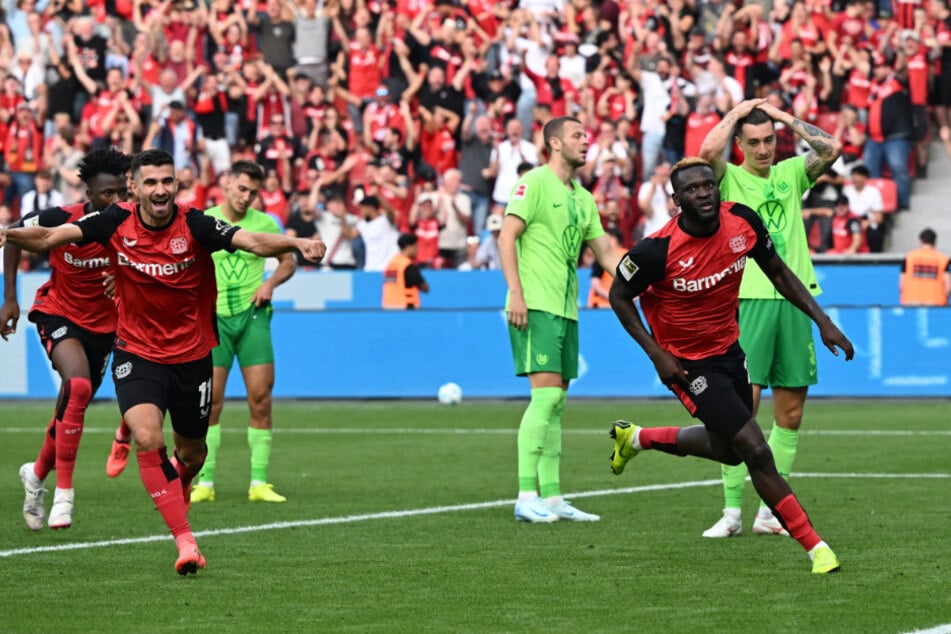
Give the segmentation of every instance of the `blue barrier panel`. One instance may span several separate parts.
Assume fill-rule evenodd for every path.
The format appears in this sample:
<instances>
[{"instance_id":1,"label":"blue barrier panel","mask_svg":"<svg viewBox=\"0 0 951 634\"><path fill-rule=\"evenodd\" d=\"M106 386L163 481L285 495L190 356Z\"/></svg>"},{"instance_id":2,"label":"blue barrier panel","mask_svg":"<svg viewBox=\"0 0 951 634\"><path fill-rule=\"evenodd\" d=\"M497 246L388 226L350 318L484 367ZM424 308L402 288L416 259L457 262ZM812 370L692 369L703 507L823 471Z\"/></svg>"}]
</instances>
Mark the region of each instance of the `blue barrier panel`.
<instances>
[{"instance_id":1,"label":"blue barrier panel","mask_svg":"<svg viewBox=\"0 0 951 634\"><path fill-rule=\"evenodd\" d=\"M427 310L403 312L365 311L296 311L276 310L273 325L277 369L275 396L301 398L371 398L404 397L434 398L439 385L450 380L461 384L466 397L525 397L528 392L527 380L512 376L512 363L503 313L499 310ZM856 359L849 363L833 355L816 340L820 382L810 393L825 396L951 396L951 308L843 308L831 307L828 312L856 344ZM651 362L621 328L611 310L583 310L580 319L581 376L572 384L572 395L591 397L653 397L669 395L656 378ZM0 370L0 398L54 398L58 383L33 328L23 323L14 343L0 343L5 352ZM231 397L244 396L239 371L233 369L226 394ZM108 376L98 396L106 399L115 395ZM14 357L5 353L16 348Z\"/></svg>"}]
</instances>

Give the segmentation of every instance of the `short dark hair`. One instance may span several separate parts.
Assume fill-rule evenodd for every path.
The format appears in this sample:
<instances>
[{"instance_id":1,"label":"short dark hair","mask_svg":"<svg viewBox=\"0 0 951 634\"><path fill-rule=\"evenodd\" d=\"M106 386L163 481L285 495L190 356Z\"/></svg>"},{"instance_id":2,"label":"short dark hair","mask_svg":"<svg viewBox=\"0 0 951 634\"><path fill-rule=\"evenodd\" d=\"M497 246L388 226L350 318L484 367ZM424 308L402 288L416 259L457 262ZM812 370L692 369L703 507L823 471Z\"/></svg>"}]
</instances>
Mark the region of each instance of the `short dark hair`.
<instances>
[{"instance_id":1,"label":"short dark hair","mask_svg":"<svg viewBox=\"0 0 951 634\"><path fill-rule=\"evenodd\" d=\"M398 246L401 250L409 246L416 244L418 240L417 236L413 233L404 233L399 236L398 241Z\"/></svg>"},{"instance_id":2,"label":"short dark hair","mask_svg":"<svg viewBox=\"0 0 951 634\"><path fill-rule=\"evenodd\" d=\"M361 206L367 206L376 209L380 209L380 203L377 197L372 195L368 195L363 198L358 204Z\"/></svg>"},{"instance_id":3,"label":"short dark hair","mask_svg":"<svg viewBox=\"0 0 951 634\"><path fill-rule=\"evenodd\" d=\"M265 177L263 168L255 162L247 160L238 160L233 163L229 171L232 177L237 177L243 174L247 176L252 180L259 181L263 181Z\"/></svg>"},{"instance_id":4,"label":"short dark hair","mask_svg":"<svg viewBox=\"0 0 951 634\"><path fill-rule=\"evenodd\" d=\"M857 174L860 175L865 176L866 178L870 177L870 172L866 166L859 164L852 168L851 173L853 176Z\"/></svg>"},{"instance_id":5,"label":"short dark hair","mask_svg":"<svg viewBox=\"0 0 951 634\"><path fill-rule=\"evenodd\" d=\"M165 150L152 148L141 152L135 155L131 160L131 169L134 178L140 173L142 166L159 166L170 165L174 166L174 158Z\"/></svg>"},{"instance_id":6,"label":"short dark hair","mask_svg":"<svg viewBox=\"0 0 951 634\"><path fill-rule=\"evenodd\" d=\"M758 108L754 108L747 116L740 119L736 125L735 132L736 136L741 136L744 125L760 125L764 123L772 123L772 119L762 110Z\"/></svg>"},{"instance_id":7,"label":"short dark hair","mask_svg":"<svg viewBox=\"0 0 951 634\"><path fill-rule=\"evenodd\" d=\"M575 117L567 116L561 116L553 119L546 123L543 129L543 134L545 149L551 154L550 138L554 137L561 140L565 124L572 121L581 125L581 121Z\"/></svg>"},{"instance_id":8,"label":"short dark hair","mask_svg":"<svg viewBox=\"0 0 951 634\"><path fill-rule=\"evenodd\" d=\"M922 243L927 244L933 246L936 244L936 232L929 228L925 228L919 235L919 239Z\"/></svg>"},{"instance_id":9,"label":"short dark hair","mask_svg":"<svg viewBox=\"0 0 951 634\"><path fill-rule=\"evenodd\" d=\"M102 173L117 176L125 176L130 169L131 157L113 148L93 150L86 154L81 161L79 167L79 177L81 181L88 184L93 179Z\"/></svg>"}]
</instances>

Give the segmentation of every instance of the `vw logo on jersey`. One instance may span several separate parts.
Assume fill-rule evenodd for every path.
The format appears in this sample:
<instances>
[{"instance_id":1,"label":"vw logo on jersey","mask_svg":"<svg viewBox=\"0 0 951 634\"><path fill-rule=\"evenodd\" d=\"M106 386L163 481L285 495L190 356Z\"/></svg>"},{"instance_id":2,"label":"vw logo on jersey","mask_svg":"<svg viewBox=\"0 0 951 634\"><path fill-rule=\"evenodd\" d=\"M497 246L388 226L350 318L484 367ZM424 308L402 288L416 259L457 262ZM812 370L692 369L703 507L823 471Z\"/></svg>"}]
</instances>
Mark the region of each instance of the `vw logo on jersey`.
<instances>
[{"instance_id":1,"label":"vw logo on jersey","mask_svg":"<svg viewBox=\"0 0 951 634\"><path fill-rule=\"evenodd\" d=\"M768 200L758 207L757 212L763 221L767 229L771 233L782 232L786 227L787 220L784 207L780 202L773 200Z\"/></svg>"},{"instance_id":2,"label":"vw logo on jersey","mask_svg":"<svg viewBox=\"0 0 951 634\"><path fill-rule=\"evenodd\" d=\"M575 259L580 251L581 241L581 232L577 225L568 225L564 230L562 238L563 246L567 255Z\"/></svg>"}]
</instances>

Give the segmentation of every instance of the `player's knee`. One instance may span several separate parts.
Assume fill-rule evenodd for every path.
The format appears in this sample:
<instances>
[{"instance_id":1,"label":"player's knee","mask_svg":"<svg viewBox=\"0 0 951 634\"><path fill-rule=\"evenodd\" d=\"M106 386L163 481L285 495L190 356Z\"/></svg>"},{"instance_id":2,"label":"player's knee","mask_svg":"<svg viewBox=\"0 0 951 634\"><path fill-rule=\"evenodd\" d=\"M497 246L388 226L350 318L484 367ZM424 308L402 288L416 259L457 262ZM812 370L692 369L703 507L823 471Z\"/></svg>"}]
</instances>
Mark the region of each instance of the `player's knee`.
<instances>
[{"instance_id":1,"label":"player's knee","mask_svg":"<svg viewBox=\"0 0 951 634\"><path fill-rule=\"evenodd\" d=\"M91 379L84 377L70 377L64 384L65 395L68 400L69 405L81 407L84 407L91 401L93 390Z\"/></svg>"},{"instance_id":2,"label":"player's knee","mask_svg":"<svg viewBox=\"0 0 951 634\"><path fill-rule=\"evenodd\" d=\"M761 442L752 447L749 451L744 452L743 459L750 471L764 471L774 467L774 462L772 453L770 447L765 442Z\"/></svg>"},{"instance_id":3,"label":"player's knee","mask_svg":"<svg viewBox=\"0 0 951 634\"><path fill-rule=\"evenodd\" d=\"M530 406L541 410L541 414L547 419L551 418L561 406L562 411L564 406L563 396L564 391L559 388L537 388L531 390Z\"/></svg>"}]
</instances>

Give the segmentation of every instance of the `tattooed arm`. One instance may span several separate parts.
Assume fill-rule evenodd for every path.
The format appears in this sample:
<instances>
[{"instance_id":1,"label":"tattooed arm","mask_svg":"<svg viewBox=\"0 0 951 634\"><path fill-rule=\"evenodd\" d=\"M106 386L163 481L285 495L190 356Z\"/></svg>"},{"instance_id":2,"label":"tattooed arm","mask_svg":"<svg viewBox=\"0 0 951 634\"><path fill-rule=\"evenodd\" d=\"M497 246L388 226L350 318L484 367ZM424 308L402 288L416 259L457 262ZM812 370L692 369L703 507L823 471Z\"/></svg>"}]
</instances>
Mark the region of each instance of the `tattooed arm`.
<instances>
[{"instance_id":1,"label":"tattooed arm","mask_svg":"<svg viewBox=\"0 0 951 634\"><path fill-rule=\"evenodd\" d=\"M807 154L805 160L805 168L807 176L811 182L817 181L818 177L825 173L842 153L842 147L840 142L832 136L815 126L794 117L790 114L766 103L759 106L773 121L778 121L789 127L810 146L811 150Z\"/></svg>"}]
</instances>

